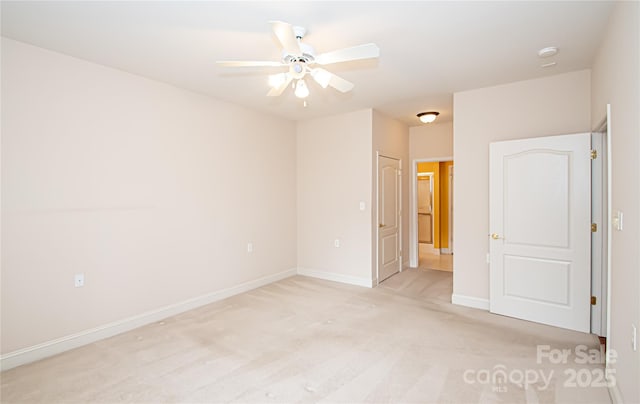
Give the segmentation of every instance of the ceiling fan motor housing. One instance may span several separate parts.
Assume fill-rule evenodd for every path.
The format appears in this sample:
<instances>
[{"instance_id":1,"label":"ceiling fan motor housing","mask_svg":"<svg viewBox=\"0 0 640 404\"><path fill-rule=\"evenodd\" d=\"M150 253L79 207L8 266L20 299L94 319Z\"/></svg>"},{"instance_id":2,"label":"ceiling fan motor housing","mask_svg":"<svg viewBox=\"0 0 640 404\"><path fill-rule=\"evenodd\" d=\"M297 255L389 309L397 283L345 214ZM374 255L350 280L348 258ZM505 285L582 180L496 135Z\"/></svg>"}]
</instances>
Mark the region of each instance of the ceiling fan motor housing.
<instances>
[{"instance_id":1,"label":"ceiling fan motor housing","mask_svg":"<svg viewBox=\"0 0 640 404\"><path fill-rule=\"evenodd\" d=\"M289 74L295 79L301 79L306 73L305 62L301 61L295 61L290 64Z\"/></svg>"},{"instance_id":2,"label":"ceiling fan motor housing","mask_svg":"<svg viewBox=\"0 0 640 404\"><path fill-rule=\"evenodd\" d=\"M301 53L299 54L290 54L285 50L282 54L282 59L283 63L288 64L296 62L300 62L308 64L314 63L316 54L313 47L305 43L299 42L299 45Z\"/></svg>"}]
</instances>

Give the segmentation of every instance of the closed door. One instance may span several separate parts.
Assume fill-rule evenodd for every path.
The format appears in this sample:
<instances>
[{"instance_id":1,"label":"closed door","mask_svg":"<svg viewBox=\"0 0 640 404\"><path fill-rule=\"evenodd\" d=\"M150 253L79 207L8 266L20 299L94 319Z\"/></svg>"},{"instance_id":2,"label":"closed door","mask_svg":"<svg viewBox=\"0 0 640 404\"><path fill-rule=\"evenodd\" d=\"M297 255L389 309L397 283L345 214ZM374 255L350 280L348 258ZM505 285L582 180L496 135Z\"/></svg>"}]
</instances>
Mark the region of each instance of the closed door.
<instances>
[{"instance_id":1,"label":"closed door","mask_svg":"<svg viewBox=\"0 0 640 404\"><path fill-rule=\"evenodd\" d=\"M417 183L418 195L418 241L421 243L433 244L432 207L432 174L419 174Z\"/></svg>"},{"instance_id":2,"label":"closed door","mask_svg":"<svg viewBox=\"0 0 640 404\"><path fill-rule=\"evenodd\" d=\"M490 312L589 333L590 325L590 265L591 231L590 205L591 201L590 160L590 134L577 134L492 143L490 150Z\"/></svg>"},{"instance_id":3,"label":"closed door","mask_svg":"<svg viewBox=\"0 0 640 404\"><path fill-rule=\"evenodd\" d=\"M400 164L399 160L382 156L378 156L378 261L377 265L378 271L378 281L380 282L394 274L399 272L401 264L400 213Z\"/></svg>"}]
</instances>

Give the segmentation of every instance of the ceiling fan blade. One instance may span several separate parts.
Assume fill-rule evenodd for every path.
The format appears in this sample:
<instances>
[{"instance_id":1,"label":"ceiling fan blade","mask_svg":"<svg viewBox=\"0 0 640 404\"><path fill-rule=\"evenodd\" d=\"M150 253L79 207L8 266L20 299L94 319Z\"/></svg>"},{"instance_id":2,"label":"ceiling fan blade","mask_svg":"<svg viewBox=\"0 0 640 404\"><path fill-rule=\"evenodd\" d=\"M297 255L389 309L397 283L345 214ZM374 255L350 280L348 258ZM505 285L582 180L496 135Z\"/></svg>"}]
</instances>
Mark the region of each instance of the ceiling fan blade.
<instances>
[{"instance_id":1,"label":"ceiling fan blade","mask_svg":"<svg viewBox=\"0 0 640 404\"><path fill-rule=\"evenodd\" d=\"M302 53L292 25L284 22L278 21L271 21L270 23L272 26L273 31L276 36L281 44L283 48L288 54L295 55L299 55Z\"/></svg>"},{"instance_id":2,"label":"ceiling fan blade","mask_svg":"<svg viewBox=\"0 0 640 404\"><path fill-rule=\"evenodd\" d=\"M379 57L380 52L378 46L372 43L336 50L318 55L315 59L315 63L322 65L364 59Z\"/></svg>"},{"instance_id":3,"label":"ceiling fan blade","mask_svg":"<svg viewBox=\"0 0 640 404\"><path fill-rule=\"evenodd\" d=\"M280 62L266 61L218 61L215 63L222 66L231 67L280 67L285 65Z\"/></svg>"},{"instance_id":4,"label":"ceiling fan blade","mask_svg":"<svg viewBox=\"0 0 640 404\"><path fill-rule=\"evenodd\" d=\"M353 89L354 84L324 69L320 68L315 69L311 70L311 75L318 84L319 84L324 88L330 86L341 92L345 93Z\"/></svg>"},{"instance_id":5,"label":"ceiling fan blade","mask_svg":"<svg viewBox=\"0 0 640 404\"><path fill-rule=\"evenodd\" d=\"M278 96L282 94L283 92L289 85L293 79L292 75L288 73L284 73L286 77L286 79L278 86L273 88L268 92L267 96L273 97L274 96Z\"/></svg>"}]
</instances>

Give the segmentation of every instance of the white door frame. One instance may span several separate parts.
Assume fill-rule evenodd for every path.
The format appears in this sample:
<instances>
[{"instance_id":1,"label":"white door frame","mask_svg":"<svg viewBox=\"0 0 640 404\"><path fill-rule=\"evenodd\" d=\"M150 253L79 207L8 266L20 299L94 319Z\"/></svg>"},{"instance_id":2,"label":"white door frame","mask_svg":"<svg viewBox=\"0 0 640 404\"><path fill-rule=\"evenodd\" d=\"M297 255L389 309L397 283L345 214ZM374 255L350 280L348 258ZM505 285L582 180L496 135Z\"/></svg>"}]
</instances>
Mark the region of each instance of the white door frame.
<instances>
[{"instance_id":1,"label":"white door frame","mask_svg":"<svg viewBox=\"0 0 640 404\"><path fill-rule=\"evenodd\" d=\"M591 133L591 149L597 151L597 157L592 162L592 171L591 175L592 185L592 212L591 221L597 226L597 230L592 232L591 295L596 298L596 304L591 306L591 333L606 337L606 310L607 306L606 297L607 278L606 263L607 258L606 251L606 244L608 229L606 193L607 187L606 176L606 157L605 134L602 130Z\"/></svg>"},{"instance_id":2,"label":"white door frame","mask_svg":"<svg viewBox=\"0 0 640 404\"><path fill-rule=\"evenodd\" d=\"M417 164L425 162L435 162L452 161L454 160L452 156L446 156L442 157L419 159L412 160L410 188L410 209L409 232L409 266L412 268L418 268L418 236L417 187Z\"/></svg>"},{"instance_id":3,"label":"white door frame","mask_svg":"<svg viewBox=\"0 0 640 404\"><path fill-rule=\"evenodd\" d=\"M603 130L605 134L606 154L606 181L607 185L606 190L607 210L607 229L606 252L606 263L605 267L607 283L606 288L606 327L605 329L607 341L607 347L609 346L611 335L611 265L612 259L611 255L612 247L612 233L613 229L612 222L612 179L612 142L611 119L611 104L606 104L606 115L601 124L599 129ZM605 357L605 369L609 370L616 359L607 354ZM614 381L608 376L607 381ZM616 391L610 388L610 393Z\"/></svg>"},{"instance_id":4,"label":"white door frame","mask_svg":"<svg viewBox=\"0 0 640 404\"><path fill-rule=\"evenodd\" d=\"M603 134L602 145L605 149L605 153L600 153L605 160L602 162L600 167L605 170L604 176L602 176L601 193L602 204L606 205L602 210L602 223L597 223L606 235L600 241L602 253L598 265L592 261L592 293L599 294L601 301L601 306L599 310L592 310L592 327L591 332L605 337L609 340L610 336L611 300L611 249L613 225L611 220L612 216L612 193L611 189L612 173L611 142L611 105L607 103L606 110L606 114L600 124L595 128L594 132ZM594 321L593 316L599 316L599 327L594 327ZM606 366L609 367L609 354L606 357ZM592 192L597 191L592 188ZM593 195L592 198L599 196Z\"/></svg>"},{"instance_id":5,"label":"white door frame","mask_svg":"<svg viewBox=\"0 0 640 404\"><path fill-rule=\"evenodd\" d=\"M375 198L376 202L375 217L372 222L375 230L375 246L376 278L374 284L377 285L381 283L379 273L380 266L379 257L379 232L380 230L378 221L379 219L379 211L380 207L379 200L379 161L381 157L397 160L399 165L398 194L398 203L399 215L398 230L399 266L399 272L402 272L403 268L403 261L402 252L403 246L402 227L403 217L402 206L403 202L402 193L402 182L403 178L402 167L402 160L401 158L386 154L376 151L376 168L375 191Z\"/></svg>"},{"instance_id":6,"label":"white door frame","mask_svg":"<svg viewBox=\"0 0 640 404\"><path fill-rule=\"evenodd\" d=\"M454 164L448 165L448 171L447 176L449 184L448 185L449 194L448 196L449 202L448 211L449 209L448 224L448 237L449 235L448 252L449 254L453 254L453 193L454 171Z\"/></svg>"}]
</instances>

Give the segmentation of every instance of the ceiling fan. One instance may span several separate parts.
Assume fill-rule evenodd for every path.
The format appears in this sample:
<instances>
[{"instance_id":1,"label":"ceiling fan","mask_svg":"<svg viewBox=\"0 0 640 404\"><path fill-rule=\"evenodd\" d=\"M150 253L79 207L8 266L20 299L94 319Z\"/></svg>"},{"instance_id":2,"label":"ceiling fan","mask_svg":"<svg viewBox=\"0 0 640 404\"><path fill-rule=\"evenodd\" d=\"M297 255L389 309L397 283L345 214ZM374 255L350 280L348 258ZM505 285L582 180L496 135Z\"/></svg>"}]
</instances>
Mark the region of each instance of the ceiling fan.
<instances>
[{"instance_id":1,"label":"ceiling fan","mask_svg":"<svg viewBox=\"0 0 640 404\"><path fill-rule=\"evenodd\" d=\"M283 48L281 61L218 61L217 64L229 67L288 67L288 71L281 73L269 75L269 83L271 89L266 96L279 96L295 80L293 86L295 95L299 98L305 98L310 94L304 77L308 74L323 88L330 86L341 92L345 93L353 89L354 84L320 67L313 67L318 64L322 66L342 62L379 57L379 49L376 44L372 43L341 49L317 55L311 46L301 41L306 33L306 29L279 21L270 21L272 29Z\"/></svg>"}]
</instances>

